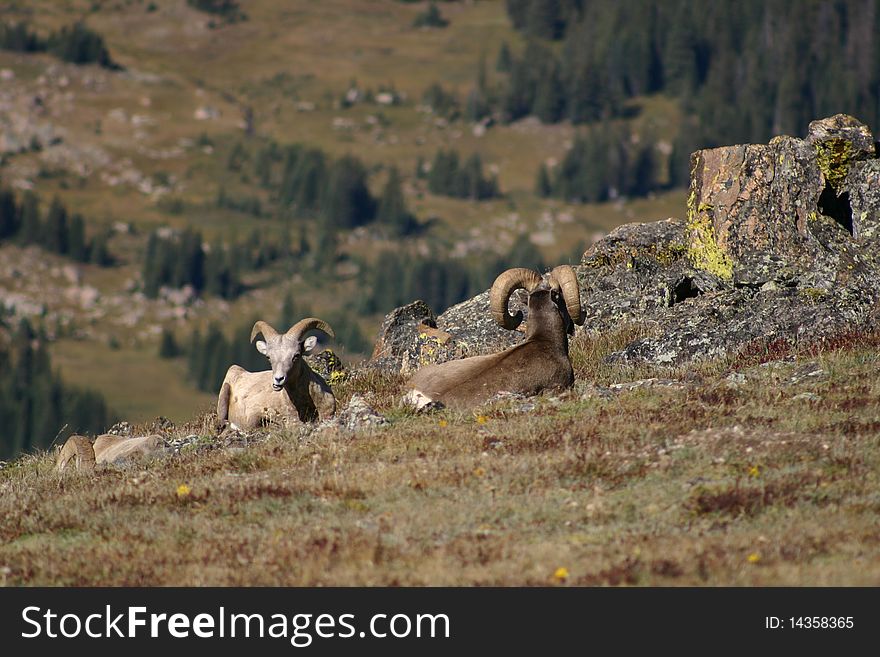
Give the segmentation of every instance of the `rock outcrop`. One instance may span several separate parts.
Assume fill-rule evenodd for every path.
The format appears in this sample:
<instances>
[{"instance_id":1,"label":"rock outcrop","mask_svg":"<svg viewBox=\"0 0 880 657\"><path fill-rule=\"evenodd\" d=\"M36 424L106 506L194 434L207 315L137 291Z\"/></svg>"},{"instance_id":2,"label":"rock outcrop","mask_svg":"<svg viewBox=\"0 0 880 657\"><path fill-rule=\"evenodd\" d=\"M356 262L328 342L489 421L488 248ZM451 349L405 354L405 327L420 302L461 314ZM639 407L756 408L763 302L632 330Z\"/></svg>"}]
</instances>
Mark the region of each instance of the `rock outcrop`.
<instances>
[{"instance_id":1,"label":"rock outcrop","mask_svg":"<svg viewBox=\"0 0 880 657\"><path fill-rule=\"evenodd\" d=\"M652 335L635 341L611 356L612 360L677 365L700 359L731 355L756 340L808 341L874 329L880 320L880 161L873 135L865 125L845 114L811 122L806 140L781 135L765 145L737 145L694 152L686 219L622 225L591 247L576 269L587 319L578 332L608 330L630 321L647 325ZM374 365L405 373L420 365L500 350L520 340L523 334L498 328L489 316L487 292L451 308L436 318L436 327L449 336L441 346L417 327L434 316L422 301L394 311L387 317L373 358ZM511 310L527 312L520 299L511 299Z\"/></svg>"}]
</instances>

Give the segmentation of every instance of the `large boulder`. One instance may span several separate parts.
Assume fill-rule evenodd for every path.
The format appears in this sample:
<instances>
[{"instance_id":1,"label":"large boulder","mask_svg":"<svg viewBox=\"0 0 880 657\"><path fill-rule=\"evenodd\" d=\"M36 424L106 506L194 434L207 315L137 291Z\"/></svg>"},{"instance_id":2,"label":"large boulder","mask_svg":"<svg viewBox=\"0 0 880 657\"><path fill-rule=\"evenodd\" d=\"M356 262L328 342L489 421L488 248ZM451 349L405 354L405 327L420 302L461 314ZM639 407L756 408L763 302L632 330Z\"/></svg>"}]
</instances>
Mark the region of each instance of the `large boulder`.
<instances>
[{"instance_id":1,"label":"large boulder","mask_svg":"<svg viewBox=\"0 0 880 657\"><path fill-rule=\"evenodd\" d=\"M876 328L880 293L880 168L877 145L868 127L848 115L839 115L811 122L806 140L780 135L765 145L737 145L694 152L686 219L622 225L588 249L576 270L587 319L580 331L604 331L632 321L647 325L651 335L633 342L612 356L612 360L674 365L733 354L755 340L814 340ZM521 340L522 332L499 329L490 318L487 292L447 310L436 318L436 326L450 336L442 349L426 355L415 318L404 320L400 308L387 318L380 344L395 344L393 356L382 364L398 371L409 371L421 364L500 350ZM511 298L511 311L521 309L526 295Z\"/></svg>"},{"instance_id":2,"label":"large boulder","mask_svg":"<svg viewBox=\"0 0 880 657\"><path fill-rule=\"evenodd\" d=\"M375 344L371 361L371 366L392 371L406 375L427 364L443 362L468 356L489 353L518 342L522 336L522 331L508 332L501 328L490 318L488 291L450 308L438 317L424 301L419 300L394 310L386 316ZM512 312L525 307L526 295L521 292L512 296L510 304Z\"/></svg>"}]
</instances>

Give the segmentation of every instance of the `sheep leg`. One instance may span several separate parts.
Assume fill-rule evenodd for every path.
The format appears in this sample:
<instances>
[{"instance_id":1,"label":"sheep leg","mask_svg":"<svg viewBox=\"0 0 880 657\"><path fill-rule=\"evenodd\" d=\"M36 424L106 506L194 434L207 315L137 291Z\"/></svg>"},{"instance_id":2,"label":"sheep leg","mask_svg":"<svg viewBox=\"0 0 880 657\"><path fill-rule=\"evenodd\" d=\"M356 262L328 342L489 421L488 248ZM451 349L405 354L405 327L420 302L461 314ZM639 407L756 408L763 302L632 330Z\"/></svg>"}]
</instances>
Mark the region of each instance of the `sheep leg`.
<instances>
[{"instance_id":1,"label":"sheep leg","mask_svg":"<svg viewBox=\"0 0 880 657\"><path fill-rule=\"evenodd\" d=\"M218 399L217 408L217 419L218 425L222 426L228 419L228 415L231 392L231 387L228 382L224 382L221 388Z\"/></svg>"}]
</instances>

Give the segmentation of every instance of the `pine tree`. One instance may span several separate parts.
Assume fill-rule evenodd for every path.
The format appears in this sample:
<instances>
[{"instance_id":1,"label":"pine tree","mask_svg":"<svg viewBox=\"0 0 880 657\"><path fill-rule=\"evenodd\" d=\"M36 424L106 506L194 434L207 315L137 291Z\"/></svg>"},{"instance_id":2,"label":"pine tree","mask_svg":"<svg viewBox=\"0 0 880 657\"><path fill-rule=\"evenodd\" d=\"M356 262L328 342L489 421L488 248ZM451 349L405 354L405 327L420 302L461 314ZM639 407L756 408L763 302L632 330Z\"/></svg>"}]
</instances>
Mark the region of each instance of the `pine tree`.
<instances>
[{"instance_id":1,"label":"pine tree","mask_svg":"<svg viewBox=\"0 0 880 657\"><path fill-rule=\"evenodd\" d=\"M547 198L551 196L553 192L552 184L547 166L543 162L539 168L536 178L535 189L535 194L541 198Z\"/></svg>"},{"instance_id":2,"label":"pine tree","mask_svg":"<svg viewBox=\"0 0 880 657\"><path fill-rule=\"evenodd\" d=\"M294 302L293 295L289 289L285 294L278 319L276 324L280 330L285 330L299 320L299 315L306 316L305 313L300 312Z\"/></svg>"},{"instance_id":3,"label":"pine tree","mask_svg":"<svg viewBox=\"0 0 880 657\"><path fill-rule=\"evenodd\" d=\"M227 169L231 171L240 171L248 158L248 154L241 142L236 142L227 159Z\"/></svg>"},{"instance_id":4,"label":"pine tree","mask_svg":"<svg viewBox=\"0 0 880 657\"><path fill-rule=\"evenodd\" d=\"M565 25L561 12L560 0L531 0L526 17L526 32L532 36L545 39L556 39L561 37Z\"/></svg>"},{"instance_id":5,"label":"pine tree","mask_svg":"<svg viewBox=\"0 0 880 657\"><path fill-rule=\"evenodd\" d=\"M44 230L40 216L39 203L38 197L32 191L26 191L21 203L21 222L18 238L21 243L28 244L39 243Z\"/></svg>"},{"instance_id":6,"label":"pine tree","mask_svg":"<svg viewBox=\"0 0 880 657\"><path fill-rule=\"evenodd\" d=\"M175 261L170 283L174 287L181 287L185 285L191 285L198 292L205 288L204 272L205 268L205 256L202 244L201 233L188 229L181 235L180 242L176 249L178 255Z\"/></svg>"},{"instance_id":7,"label":"pine tree","mask_svg":"<svg viewBox=\"0 0 880 657\"><path fill-rule=\"evenodd\" d=\"M299 145L287 149L279 194L280 201L284 204L293 206L296 212L307 212L315 209L320 201L322 191L326 184L327 173L326 159L322 151L315 149L304 150Z\"/></svg>"},{"instance_id":8,"label":"pine tree","mask_svg":"<svg viewBox=\"0 0 880 657\"><path fill-rule=\"evenodd\" d=\"M512 66L507 85L502 98L502 109L508 121L514 121L528 115L531 110L534 100L534 86L530 71L530 65L527 57L522 60L515 60Z\"/></svg>"},{"instance_id":9,"label":"pine tree","mask_svg":"<svg viewBox=\"0 0 880 657\"><path fill-rule=\"evenodd\" d=\"M379 202L376 219L380 223L388 226L392 234L400 236L409 234L415 226L414 218L407 208L402 189L399 173L396 167L392 166L386 184Z\"/></svg>"},{"instance_id":10,"label":"pine tree","mask_svg":"<svg viewBox=\"0 0 880 657\"><path fill-rule=\"evenodd\" d=\"M505 0L506 9L515 30L521 30L525 28L527 24L527 19L531 0Z\"/></svg>"},{"instance_id":11,"label":"pine tree","mask_svg":"<svg viewBox=\"0 0 880 657\"><path fill-rule=\"evenodd\" d=\"M0 25L0 49L18 52L38 52L47 50L45 41L41 40L35 32L31 32L27 24L23 22L15 24L8 24Z\"/></svg>"},{"instance_id":12,"label":"pine tree","mask_svg":"<svg viewBox=\"0 0 880 657\"><path fill-rule=\"evenodd\" d=\"M234 245L227 250L227 266L229 282L223 296L227 299L232 299L241 294L243 286L241 282L242 260L242 254L240 248Z\"/></svg>"},{"instance_id":13,"label":"pine tree","mask_svg":"<svg viewBox=\"0 0 880 657\"><path fill-rule=\"evenodd\" d=\"M375 217L376 204L369 191L366 181L366 170L360 160L347 154L335 161L329 170L322 200L322 213L324 221L341 228L354 228L370 221Z\"/></svg>"},{"instance_id":14,"label":"pine tree","mask_svg":"<svg viewBox=\"0 0 880 657\"><path fill-rule=\"evenodd\" d=\"M108 243L109 238L107 232L100 232L93 237L87 249L89 262L104 267L113 265L114 260L109 250Z\"/></svg>"},{"instance_id":15,"label":"pine tree","mask_svg":"<svg viewBox=\"0 0 880 657\"><path fill-rule=\"evenodd\" d=\"M465 105L465 117L468 121L477 122L489 115L491 110L486 94L477 87L475 87L467 94Z\"/></svg>"},{"instance_id":16,"label":"pine tree","mask_svg":"<svg viewBox=\"0 0 880 657\"><path fill-rule=\"evenodd\" d=\"M199 361L200 369L196 373L196 380L199 388L206 391L215 391L219 390L225 372L231 364L230 347L217 323L212 323L208 328L202 346L202 355Z\"/></svg>"},{"instance_id":17,"label":"pine tree","mask_svg":"<svg viewBox=\"0 0 880 657\"><path fill-rule=\"evenodd\" d=\"M0 240L8 238L16 234L20 228L19 221L20 212L15 200L13 192L4 189L0 191Z\"/></svg>"},{"instance_id":18,"label":"pine tree","mask_svg":"<svg viewBox=\"0 0 880 657\"><path fill-rule=\"evenodd\" d=\"M505 40L501 45L496 62L496 71L506 73L511 70L512 62L512 56L508 45Z\"/></svg>"},{"instance_id":19,"label":"pine tree","mask_svg":"<svg viewBox=\"0 0 880 657\"><path fill-rule=\"evenodd\" d=\"M75 214L71 219L68 232L69 242L69 254L71 258L80 262L86 262L88 259L88 251L86 243L84 222L83 217L79 214Z\"/></svg>"},{"instance_id":20,"label":"pine tree","mask_svg":"<svg viewBox=\"0 0 880 657\"><path fill-rule=\"evenodd\" d=\"M42 243L45 248L50 251L61 255L68 253L68 235L67 213L66 209L57 196L52 201L46 220Z\"/></svg>"},{"instance_id":21,"label":"pine tree","mask_svg":"<svg viewBox=\"0 0 880 657\"><path fill-rule=\"evenodd\" d=\"M413 23L413 27L433 27L442 28L448 25L449 21L442 16L439 9L434 1L432 0L425 11L416 16Z\"/></svg>"},{"instance_id":22,"label":"pine tree","mask_svg":"<svg viewBox=\"0 0 880 657\"><path fill-rule=\"evenodd\" d=\"M267 188L271 187L274 159L272 147L266 147L258 152L254 165L254 172L257 179L262 187Z\"/></svg>"},{"instance_id":23,"label":"pine tree","mask_svg":"<svg viewBox=\"0 0 880 657\"><path fill-rule=\"evenodd\" d=\"M198 373L202 371L204 355L202 334L198 326L190 335L189 343L186 351L187 355L187 367L191 380L198 385Z\"/></svg>"},{"instance_id":24,"label":"pine tree","mask_svg":"<svg viewBox=\"0 0 880 657\"><path fill-rule=\"evenodd\" d=\"M680 3L668 34L663 59L663 68L666 87L675 94L684 95L692 93L696 88L698 81L698 75L696 55L696 34L691 21L692 17L692 9L689 2L684 0Z\"/></svg>"},{"instance_id":25,"label":"pine tree","mask_svg":"<svg viewBox=\"0 0 880 657\"><path fill-rule=\"evenodd\" d=\"M542 123L549 124L558 122L564 114L565 104L564 90L558 65L554 62L543 74L538 84L534 104L531 112L540 119Z\"/></svg>"},{"instance_id":26,"label":"pine tree","mask_svg":"<svg viewBox=\"0 0 880 657\"><path fill-rule=\"evenodd\" d=\"M151 232L145 252L142 272L143 286L143 292L147 298L157 298L160 287L165 283L165 274L163 265L165 261L168 248L168 240L161 239L156 232Z\"/></svg>"},{"instance_id":27,"label":"pine tree","mask_svg":"<svg viewBox=\"0 0 880 657\"><path fill-rule=\"evenodd\" d=\"M180 350L176 342L173 331L163 327L161 335L158 354L160 358L167 359L175 358L180 355Z\"/></svg>"},{"instance_id":28,"label":"pine tree","mask_svg":"<svg viewBox=\"0 0 880 657\"><path fill-rule=\"evenodd\" d=\"M320 272L333 272L337 259L338 240L335 226L331 223L327 221L322 221L318 223L316 234L316 243L314 253L315 269Z\"/></svg>"},{"instance_id":29,"label":"pine tree","mask_svg":"<svg viewBox=\"0 0 880 657\"><path fill-rule=\"evenodd\" d=\"M71 26L61 28L58 32L54 32L48 37L47 47L50 52L61 59L76 64L96 63L107 68L119 68L111 59L102 36L91 30L82 23L78 22Z\"/></svg>"},{"instance_id":30,"label":"pine tree","mask_svg":"<svg viewBox=\"0 0 880 657\"><path fill-rule=\"evenodd\" d=\"M453 195L462 198L469 198L474 200L478 200L482 198L483 187L482 170L482 162L478 153L473 153L465 162L459 171Z\"/></svg>"},{"instance_id":31,"label":"pine tree","mask_svg":"<svg viewBox=\"0 0 880 657\"><path fill-rule=\"evenodd\" d=\"M428 176L428 188L431 193L441 195L455 195L456 182L458 177L459 163L458 154L453 150L446 151L440 148L437 153L432 164L431 170Z\"/></svg>"}]
</instances>

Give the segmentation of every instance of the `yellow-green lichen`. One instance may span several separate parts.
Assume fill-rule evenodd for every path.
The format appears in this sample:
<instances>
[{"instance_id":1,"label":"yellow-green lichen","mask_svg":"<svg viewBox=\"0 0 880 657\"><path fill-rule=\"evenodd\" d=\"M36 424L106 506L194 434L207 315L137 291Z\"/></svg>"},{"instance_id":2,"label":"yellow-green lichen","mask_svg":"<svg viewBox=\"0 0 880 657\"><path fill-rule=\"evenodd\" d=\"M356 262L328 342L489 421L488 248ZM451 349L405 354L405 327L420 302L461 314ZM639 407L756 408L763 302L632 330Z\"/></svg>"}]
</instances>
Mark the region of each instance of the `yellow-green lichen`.
<instances>
[{"instance_id":1,"label":"yellow-green lichen","mask_svg":"<svg viewBox=\"0 0 880 657\"><path fill-rule=\"evenodd\" d=\"M328 383L332 386L336 385L348 379L347 371L346 373L344 370L337 370L330 373Z\"/></svg>"},{"instance_id":2,"label":"yellow-green lichen","mask_svg":"<svg viewBox=\"0 0 880 657\"><path fill-rule=\"evenodd\" d=\"M443 345L440 339L423 332L418 334L418 343L417 348L419 365L424 366L430 364L435 363L441 351Z\"/></svg>"},{"instance_id":3,"label":"yellow-green lichen","mask_svg":"<svg viewBox=\"0 0 880 657\"><path fill-rule=\"evenodd\" d=\"M849 141L839 138L834 138L819 142L814 145L817 155L817 163L827 182L832 186L836 193L840 194L843 190L843 184L849 172L855 153L852 145Z\"/></svg>"},{"instance_id":4,"label":"yellow-green lichen","mask_svg":"<svg viewBox=\"0 0 880 657\"><path fill-rule=\"evenodd\" d=\"M827 289L814 287L801 288L800 292L803 297L814 303L821 301L827 297L829 293Z\"/></svg>"},{"instance_id":5,"label":"yellow-green lichen","mask_svg":"<svg viewBox=\"0 0 880 657\"><path fill-rule=\"evenodd\" d=\"M703 203L696 207L696 192L692 189L688 202L687 226L690 233L690 242L688 250L688 254L694 266L726 280L732 279L733 265L731 258L719 246L716 239L713 221L714 206Z\"/></svg>"}]
</instances>

